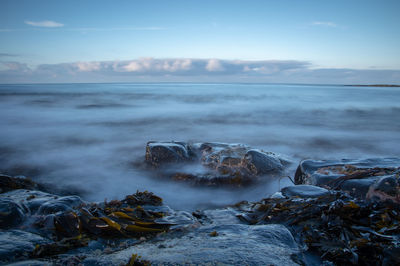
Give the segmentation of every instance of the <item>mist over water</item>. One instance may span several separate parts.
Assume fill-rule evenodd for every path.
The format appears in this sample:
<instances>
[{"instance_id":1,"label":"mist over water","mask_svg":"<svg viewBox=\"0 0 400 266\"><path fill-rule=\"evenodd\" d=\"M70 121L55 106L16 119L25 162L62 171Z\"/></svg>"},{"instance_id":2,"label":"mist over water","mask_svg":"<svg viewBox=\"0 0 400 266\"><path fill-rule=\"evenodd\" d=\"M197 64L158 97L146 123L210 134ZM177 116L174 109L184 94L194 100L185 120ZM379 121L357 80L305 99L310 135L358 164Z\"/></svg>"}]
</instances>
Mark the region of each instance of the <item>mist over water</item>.
<instances>
[{"instance_id":1,"label":"mist over water","mask_svg":"<svg viewBox=\"0 0 400 266\"><path fill-rule=\"evenodd\" d=\"M139 190L149 190L164 198L166 204L177 209L191 209L235 203L241 200L257 200L273 193L291 182L287 179L266 181L254 187L233 190L190 187L184 184L152 177L149 173L136 165L144 159L146 142L152 140L173 141L244 143L256 148L283 154L294 162L287 173L292 175L299 161L306 158L327 159L381 157L399 156L400 146L400 88L387 88L299 85L265 84L54 84L36 85L0 85L0 169L13 173L30 175L34 180L79 192L87 200L120 199Z\"/></svg>"}]
</instances>

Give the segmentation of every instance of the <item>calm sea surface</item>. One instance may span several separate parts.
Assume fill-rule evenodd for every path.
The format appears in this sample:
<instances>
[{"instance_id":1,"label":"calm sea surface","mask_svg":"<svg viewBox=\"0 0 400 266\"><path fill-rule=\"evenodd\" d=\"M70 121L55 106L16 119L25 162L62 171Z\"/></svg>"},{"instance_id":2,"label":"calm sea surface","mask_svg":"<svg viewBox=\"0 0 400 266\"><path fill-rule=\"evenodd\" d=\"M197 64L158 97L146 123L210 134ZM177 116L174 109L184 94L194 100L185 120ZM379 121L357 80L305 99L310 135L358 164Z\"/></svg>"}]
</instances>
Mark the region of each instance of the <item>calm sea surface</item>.
<instances>
[{"instance_id":1,"label":"calm sea surface","mask_svg":"<svg viewBox=\"0 0 400 266\"><path fill-rule=\"evenodd\" d=\"M183 184L153 179L145 172L135 167L133 163L144 159L146 141L150 140L241 143L285 155L295 163L288 171L291 175L300 160L305 158L324 159L383 157L400 156L400 88L390 88L265 84L100 84L0 85L0 168L19 173L32 175L34 180L82 192L83 197L88 200L120 199L139 190L149 190L163 197L166 204L179 209L193 209L211 205L218 206L244 200L258 200L271 194L291 182L286 178L267 181L259 186L241 190L207 189L189 187Z\"/></svg>"}]
</instances>

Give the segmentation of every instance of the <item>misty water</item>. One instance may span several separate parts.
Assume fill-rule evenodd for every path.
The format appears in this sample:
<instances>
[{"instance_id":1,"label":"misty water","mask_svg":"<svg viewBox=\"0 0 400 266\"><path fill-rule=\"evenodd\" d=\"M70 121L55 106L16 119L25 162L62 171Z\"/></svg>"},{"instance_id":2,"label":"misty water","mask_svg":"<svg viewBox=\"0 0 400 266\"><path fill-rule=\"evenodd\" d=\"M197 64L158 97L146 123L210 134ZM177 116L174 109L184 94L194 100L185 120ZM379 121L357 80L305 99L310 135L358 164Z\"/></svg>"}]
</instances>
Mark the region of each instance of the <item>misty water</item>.
<instances>
[{"instance_id":1,"label":"misty water","mask_svg":"<svg viewBox=\"0 0 400 266\"><path fill-rule=\"evenodd\" d=\"M149 190L164 198L165 204L177 209L191 209L235 203L241 200L258 200L291 183L284 175L293 175L299 161L306 158L321 159L388 157L400 156L400 88L265 84L70 84L0 85L0 168L3 172L30 176L33 180L75 192L79 192L84 199L94 201L120 199L139 190ZM267 178L256 186L241 189L207 188L191 187L185 184L155 178L138 166L144 159L146 142L151 140L172 141L243 143L253 147L282 154L294 162L280 180Z\"/></svg>"}]
</instances>

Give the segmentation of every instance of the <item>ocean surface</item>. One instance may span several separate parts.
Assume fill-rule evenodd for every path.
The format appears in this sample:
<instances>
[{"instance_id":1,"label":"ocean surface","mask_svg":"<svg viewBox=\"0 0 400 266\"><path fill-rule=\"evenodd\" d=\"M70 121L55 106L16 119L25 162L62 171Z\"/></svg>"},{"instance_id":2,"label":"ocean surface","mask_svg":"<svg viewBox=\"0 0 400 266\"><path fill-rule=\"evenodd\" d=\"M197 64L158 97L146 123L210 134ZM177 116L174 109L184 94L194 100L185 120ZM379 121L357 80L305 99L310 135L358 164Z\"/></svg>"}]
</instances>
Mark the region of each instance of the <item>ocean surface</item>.
<instances>
[{"instance_id":1,"label":"ocean surface","mask_svg":"<svg viewBox=\"0 0 400 266\"><path fill-rule=\"evenodd\" d=\"M3 172L31 176L34 180L79 193L87 200L98 201L120 199L139 190L149 190L164 198L164 203L176 209L192 210L198 208L236 203L241 200L259 200L290 184L288 177L269 179L255 187L231 190L191 187L186 184L152 178L149 173L136 166L144 160L146 142L152 140L173 141L245 143L253 147L282 154L294 162L286 174L292 175L299 161L306 158L321 159L388 157L400 157L400 89L387 87L354 87L319 85L247 84L214 84L169 83L165 84L60 84L0 85L0 168Z\"/></svg>"}]
</instances>

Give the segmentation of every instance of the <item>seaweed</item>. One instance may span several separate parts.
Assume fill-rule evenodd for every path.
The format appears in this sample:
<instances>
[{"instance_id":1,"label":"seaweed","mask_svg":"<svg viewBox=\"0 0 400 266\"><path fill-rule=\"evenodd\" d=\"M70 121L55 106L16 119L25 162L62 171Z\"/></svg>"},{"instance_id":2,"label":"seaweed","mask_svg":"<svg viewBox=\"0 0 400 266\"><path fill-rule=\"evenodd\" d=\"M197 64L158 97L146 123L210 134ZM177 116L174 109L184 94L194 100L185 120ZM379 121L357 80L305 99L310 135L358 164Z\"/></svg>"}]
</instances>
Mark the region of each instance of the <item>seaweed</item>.
<instances>
[{"instance_id":1,"label":"seaweed","mask_svg":"<svg viewBox=\"0 0 400 266\"><path fill-rule=\"evenodd\" d=\"M75 248L87 246L89 241L99 238L111 239L151 237L161 232L166 232L172 224L159 223L155 220L165 215L165 213L147 210L138 204L145 203L148 205L161 205L162 199L152 193L146 191L144 192L138 192L132 195L127 196L124 200L120 201L115 200L104 204L87 204L78 207L73 211L67 211L61 212L55 215L53 221L55 242L36 246L35 250L30 255L35 258L51 256L63 253ZM35 226L44 228L46 223L37 223ZM132 264L135 265L149 265L147 264Z\"/></svg>"},{"instance_id":2,"label":"seaweed","mask_svg":"<svg viewBox=\"0 0 400 266\"><path fill-rule=\"evenodd\" d=\"M237 216L240 220L250 224L282 223L288 227L297 238L307 246L310 251L315 252L324 260L330 261L338 265L382 265L383 259L387 265L400 264L400 206L390 201L382 202L369 202L355 199L341 192L337 192L312 199L287 198L283 199L265 199L256 203L252 203L248 211L242 210L242 214Z\"/></svg>"},{"instance_id":3,"label":"seaweed","mask_svg":"<svg viewBox=\"0 0 400 266\"><path fill-rule=\"evenodd\" d=\"M127 266L149 266L152 264L149 261L141 259L141 256L139 256L136 254L132 254L131 258L130 259L126 265Z\"/></svg>"}]
</instances>

